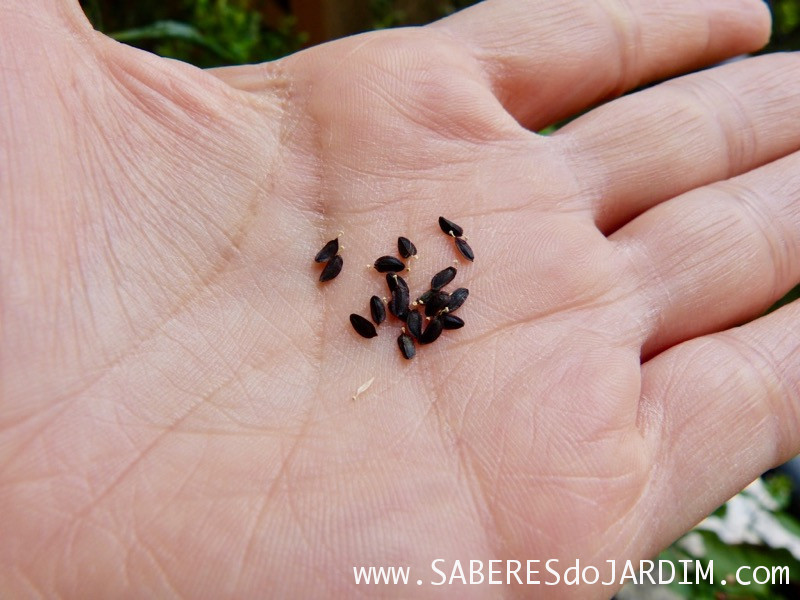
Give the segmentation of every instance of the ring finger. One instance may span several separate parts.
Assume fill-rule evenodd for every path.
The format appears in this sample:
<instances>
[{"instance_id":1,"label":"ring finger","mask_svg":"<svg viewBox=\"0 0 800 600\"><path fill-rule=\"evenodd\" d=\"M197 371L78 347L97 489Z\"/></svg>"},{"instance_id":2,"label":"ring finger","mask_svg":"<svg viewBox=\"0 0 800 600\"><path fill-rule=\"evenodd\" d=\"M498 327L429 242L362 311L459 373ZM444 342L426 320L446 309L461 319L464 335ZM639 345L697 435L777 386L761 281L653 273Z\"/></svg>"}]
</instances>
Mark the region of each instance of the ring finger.
<instances>
[{"instance_id":1,"label":"ring finger","mask_svg":"<svg viewBox=\"0 0 800 600\"><path fill-rule=\"evenodd\" d=\"M600 230L610 232L655 205L694 188L737 175L800 149L800 60L796 55L784 54L754 58L673 80L612 102L574 121L555 135L551 141L559 143L582 191L578 196L583 207L591 211Z\"/></svg>"},{"instance_id":2,"label":"ring finger","mask_svg":"<svg viewBox=\"0 0 800 600\"><path fill-rule=\"evenodd\" d=\"M783 295L800 280L800 153L795 153L744 175L693 191L661 204L635 219L609 238L638 273L637 299L640 305L642 354L646 357L683 340L738 324L755 316Z\"/></svg>"}]
</instances>

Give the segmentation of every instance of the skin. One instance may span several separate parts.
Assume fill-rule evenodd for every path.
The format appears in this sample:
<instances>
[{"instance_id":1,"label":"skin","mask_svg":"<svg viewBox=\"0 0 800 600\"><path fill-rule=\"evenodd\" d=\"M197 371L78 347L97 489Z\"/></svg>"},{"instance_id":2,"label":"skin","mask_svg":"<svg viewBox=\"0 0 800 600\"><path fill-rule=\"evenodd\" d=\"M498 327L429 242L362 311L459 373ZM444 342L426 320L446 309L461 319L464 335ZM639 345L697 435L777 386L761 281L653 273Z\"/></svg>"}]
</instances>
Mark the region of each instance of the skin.
<instances>
[{"instance_id":1,"label":"skin","mask_svg":"<svg viewBox=\"0 0 800 600\"><path fill-rule=\"evenodd\" d=\"M0 588L7 597L336 597L608 597L614 587L430 586L432 559L557 559L597 565L607 579L606 560L649 559L754 478L800 451L800 306L796 303L756 319L800 279L800 62L794 54L754 58L675 78L681 73L759 48L769 37L769 15L762 1L492 0L428 27L366 34L314 48L274 63L206 72L120 45L91 30L76 3L60 0L5 0L0 7L0 393ZM441 214L463 226L476 255L475 264L460 263L454 284L471 288L470 298L458 314L468 323L404 362L397 347L398 324L384 324L373 341L357 337L347 321L351 311L367 315L369 296L386 294L382 276L364 268L406 234L421 252L407 280L415 292L457 255L435 221ZM424 585L355 587L353 565L408 565ZM344 268L338 279L320 286L313 255L341 230ZM670 80L595 108L549 138L532 132L647 82ZM374 376L374 384L353 401L354 390Z\"/></svg>"}]
</instances>

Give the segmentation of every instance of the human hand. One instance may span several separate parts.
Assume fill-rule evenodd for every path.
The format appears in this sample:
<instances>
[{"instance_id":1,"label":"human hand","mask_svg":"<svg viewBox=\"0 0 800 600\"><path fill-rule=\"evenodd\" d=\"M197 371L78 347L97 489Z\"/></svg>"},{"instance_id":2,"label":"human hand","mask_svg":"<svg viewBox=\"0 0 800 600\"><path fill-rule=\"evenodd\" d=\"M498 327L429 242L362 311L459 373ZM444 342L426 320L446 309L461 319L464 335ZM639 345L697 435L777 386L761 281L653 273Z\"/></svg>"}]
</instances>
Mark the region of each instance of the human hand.
<instances>
[{"instance_id":1,"label":"human hand","mask_svg":"<svg viewBox=\"0 0 800 600\"><path fill-rule=\"evenodd\" d=\"M758 48L769 34L768 12L760 1L563 2L492 0L428 27L366 34L318 47L274 63L206 72L122 46L90 30L76 3L9 1L0 7L2 256L2 394L0 418L0 512L3 516L0 587L11 596L349 597L362 594L477 597L531 593L517 586L432 586L431 561L506 559L552 559L607 567L606 560L648 559L756 476L800 451L798 304L730 330L761 312L800 279L800 64L794 55L760 57L679 78L594 109L549 138L530 133L633 87ZM398 354L394 327L369 342L353 334L346 317L383 288L382 277L362 268L407 234L423 254L409 280L417 290L455 255L435 222L441 214L464 226L477 257L455 280L472 291L460 314L468 324L404 361ZM410 566L410 586L357 587L352 574L355 565ZM312 257L341 228L345 269L335 281L320 287ZM563 597L609 596L614 587L536 587L534 593ZM374 376L374 385L353 403L355 388Z\"/></svg>"}]
</instances>

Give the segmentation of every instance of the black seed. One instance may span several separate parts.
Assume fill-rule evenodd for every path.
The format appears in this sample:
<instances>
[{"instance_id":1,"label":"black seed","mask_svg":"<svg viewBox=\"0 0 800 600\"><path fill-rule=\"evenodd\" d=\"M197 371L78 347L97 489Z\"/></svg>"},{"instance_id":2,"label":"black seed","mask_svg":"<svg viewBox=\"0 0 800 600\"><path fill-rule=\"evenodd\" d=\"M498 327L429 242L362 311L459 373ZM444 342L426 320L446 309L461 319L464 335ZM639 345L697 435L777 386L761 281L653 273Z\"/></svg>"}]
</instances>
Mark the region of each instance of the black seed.
<instances>
[{"instance_id":1,"label":"black seed","mask_svg":"<svg viewBox=\"0 0 800 600\"><path fill-rule=\"evenodd\" d=\"M469 290L465 288L459 288L450 293L450 301L447 305L448 312L452 313L462 306L466 300L469 294Z\"/></svg>"},{"instance_id":2,"label":"black seed","mask_svg":"<svg viewBox=\"0 0 800 600\"><path fill-rule=\"evenodd\" d=\"M474 254L471 248L467 242L463 238L457 237L455 240L455 244L458 249L462 255L470 261L474 261Z\"/></svg>"},{"instance_id":3,"label":"black seed","mask_svg":"<svg viewBox=\"0 0 800 600\"><path fill-rule=\"evenodd\" d=\"M407 286L402 285L398 285L392 293L391 299L389 303L389 310L393 315L402 320L406 319L409 312L409 302L410 298Z\"/></svg>"},{"instance_id":4,"label":"black seed","mask_svg":"<svg viewBox=\"0 0 800 600\"><path fill-rule=\"evenodd\" d=\"M370 300L370 310L372 318L375 324L379 325L386 320L386 311L385 306L383 302L380 297L376 296L372 296Z\"/></svg>"},{"instance_id":5,"label":"black seed","mask_svg":"<svg viewBox=\"0 0 800 600\"><path fill-rule=\"evenodd\" d=\"M382 256L375 261L374 266L377 271L382 273L393 272L400 272L404 270L405 266L403 262L395 257L389 256Z\"/></svg>"},{"instance_id":6,"label":"black seed","mask_svg":"<svg viewBox=\"0 0 800 600\"><path fill-rule=\"evenodd\" d=\"M376 330L373 324L363 317L357 314L350 314L350 321L353 327L358 334L365 338L372 338L377 336Z\"/></svg>"},{"instance_id":7,"label":"black seed","mask_svg":"<svg viewBox=\"0 0 800 600\"><path fill-rule=\"evenodd\" d=\"M435 275L434 276L431 281L431 289L435 290L439 290L443 287L451 282L455 277L458 271L453 267L448 267Z\"/></svg>"},{"instance_id":8,"label":"black seed","mask_svg":"<svg viewBox=\"0 0 800 600\"><path fill-rule=\"evenodd\" d=\"M336 255L327 262L320 275L319 280L321 282L325 282L335 278L341 272L343 261L341 255Z\"/></svg>"},{"instance_id":9,"label":"black seed","mask_svg":"<svg viewBox=\"0 0 800 600\"><path fill-rule=\"evenodd\" d=\"M398 250L400 255L404 258L409 258L417 255L417 250L414 244L408 239L404 237L398 237Z\"/></svg>"},{"instance_id":10,"label":"black seed","mask_svg":"<svg viewBox=\"0 0 800 600\"><path fill-rule=\"evenodd\" d=\"M338 237L326 243L323 248L319 251L315 257L314 261L320 263L328 261L332 258L338 253L339 246Z\"/></svg>"},{"instance_id":11,"label":"black seed","mask_svg":"<svg viewBox=\"0 0 800 600\"><path fill-rule=\"evenodd\" d=\"M441 334L444 327L440 318L436 317L431 320L425 329L424 333L420 336L419 340L421 344L429 344L436 340Z\"/></svg>"},{"instance_id":12,"label":"black seed","mask_svg":"<svg viewBox=\"0 0 800 600\"><path fill-rule=\"evenodd\" d=\"M426 304L437 290L433 290L431 289L422 294L417 300L418 305L419 304Z\"/></svg>"},{"instance_id":13,"label":"black seed","mask_svg":"<svg viewBox=\"0 0 800 600\"><path fill-rule=\"evenodd\" d=\"M413 358L416 354L416 350L415 345L413 339L408 335L403 333L397 338L398 345L404 357L409 360Z\"/></svg>"},{"instance_id":14,"label":"black seed","mask_svg":"<svg viewBox=\"0 0 800 600\"><path fill-rule=\"evenodd\" d=\"M442 314L441 317L443 328L447 330L460 329L465 325L464 321L460 318L454 315L448 314Z\"/></svg>"},{"instance_id":15,"label":"black seed","mask_svg":"<svg viewBox=\"0 0 800 600\"><path fill-rule=\"evenodd\" d=\"M408 314L406 321L406 325L408 330L415 338L419 339L422 334L422 317L420 313L416 310L411 310Z\"/></svg>"},{"instance_id":16,"label":"black seed","mask_svg":"<svg viewBox=\"0 0 800 600\"><path fill-rule=\"evenodd\" d=\"M440 216L439 219L439 225L443 232L449 235L462 236L464 232L462 228L453 222Z\"/></svg>"},{"instance_id":17,"label":"black seed","mask_svg":"<svg viewBox=\"0 0 800 600\"><path fill-rule=\"evenodd\" d=\"M426 316L434 316L447 307L450 301L450 295L442 291L436 291L425 305L425 312Z\"/></svg>"},{"instance_id":18,"label":"black seed","mask_svg":"<svg viewBox=\"0 0 800 600\"><path fill-rule=\"evenodd\" d=\"M386 276L386 280L390 291L393 292L399 287L402 287L407 292L409 292L408 284L406 282L403 278L395 273L388 273Z\"/></svg>"}]
</instances>

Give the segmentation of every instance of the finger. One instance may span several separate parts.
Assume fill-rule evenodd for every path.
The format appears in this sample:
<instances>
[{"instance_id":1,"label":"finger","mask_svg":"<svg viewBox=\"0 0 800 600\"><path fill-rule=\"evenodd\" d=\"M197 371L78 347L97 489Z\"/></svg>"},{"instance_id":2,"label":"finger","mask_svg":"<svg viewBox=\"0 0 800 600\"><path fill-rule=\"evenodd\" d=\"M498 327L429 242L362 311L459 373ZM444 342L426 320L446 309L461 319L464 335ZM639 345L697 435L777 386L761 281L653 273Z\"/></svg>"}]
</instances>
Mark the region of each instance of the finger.
<instances>
[{"instance_id":1,"label":"finger","mask_svg":"<svg viewBox=\"0 0 800 600\"><path fill-rule=\"evenodd\" d=\"M800 152L741 176L688 193L651 209L621 229L610 238L638 272L637 296L644 356L648 356L677 342L739 323L756 316L800 281Z\"/></svg>"},{"instance_id":2,"label":"finger","mask_svg":"<svg viewBox=\"0 0 800 600\"><path fill-rule=\"evenodd\" d=\"M640 84L685 71L761 47L768 40L770 25L769 11L761 0L732 0L727 2L688 0L618 0L550 2L546 0L489 0L431 25L462 41L482 65L500 101L517 120L533 129L538 129L575 113L605 98L617 95Z\"/></svg>"},{"instance_id":3,"label":"finger","mask_svg":"<svg viewBox=\"0 0 800 600\"><path fill-rule=\"evenodd\" d=\"M745 172L800 148L800 56L792 54L779 54L750 59L674 80L612 102L581 117L553 136L561 141L588 204L600 229L609 232L654 205L691 189Z\"/></svg>"},{"instance_id":4,"label":"finger","mask_svg":"<svg viewBox=\"0 0 800 600\"><path fill-rule=\"evenodd\" d=\"M671 530L659 532L661 539L673 539L766 470L783 462L800 452L800 301L742 327L684 343L644 364L642 370L643 382L637 425L652 451L654 480L642 501L658 514L667 507L675 519L656 519L651 522L667 523Z\"/></svg>"}]
</instances>

